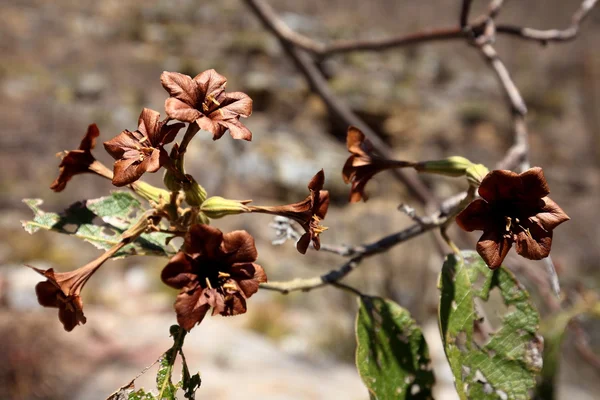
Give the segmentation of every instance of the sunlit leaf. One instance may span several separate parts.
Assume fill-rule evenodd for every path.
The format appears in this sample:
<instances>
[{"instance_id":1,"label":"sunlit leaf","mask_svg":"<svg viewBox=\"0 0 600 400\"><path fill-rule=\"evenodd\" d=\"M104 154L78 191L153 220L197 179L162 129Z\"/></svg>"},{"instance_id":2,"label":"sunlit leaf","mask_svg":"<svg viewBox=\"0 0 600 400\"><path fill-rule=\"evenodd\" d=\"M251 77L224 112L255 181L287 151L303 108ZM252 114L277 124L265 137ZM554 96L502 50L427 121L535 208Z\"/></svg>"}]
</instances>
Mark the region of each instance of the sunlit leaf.
<instances>
[{"instance_id":1,"label":"sunlit leaf","mask_svg":"<svg viewBox=\"0 0 600 400\"><path fill-rule=\"evenodd\" d=\"M392 301L377 297L362 296L359 302L359 309L356 322L356 335L357 339L356 362L359 373L370 393L372 399L382 400L391 399L431 399L431 389L434 382L434 377L431 368L427 345L420 329L410 315L408 311Z\"/></svg>"},{"instance_id":2,"label":"sunlit leaf","mask_svg":"<svg viewBox=\"0 0 600 400\"><path fill-rule=\"evenodd\" d=\"M34 219L30 221L22 221L23 228L30 234L37 233L40 229L48 230L77 237L92 244L99 249L107 250L119 242L121 234L137 221L144 211L139 200L127 192L114 192L109 196L74 203L61 213L45 212L40 207L44 201L37 199L24 199L24 203L34 212ZM114 255L115 258L133 255L155 255L168 257L174 254L176 249L166 243L169 234L157 232L143 234L134 242L124 247Z\"/></svg>"},{"instance_id":3,"label":"sunlit leaf","mask_svg":"<svg viewBox=\"0 0 600 400\"><path fill-rule=\"evenodd\" d=\"M535 377L542 369L542 353L543 341L538 334L539 315L531 303L527 292L508 269L501 267L492 271L475 251L463 251L464 261L455 255L449 255L444 264L439 283L441 294L439 310L439 322L446 354L454 376L457 390L461 399L530 399L532 390L535 386ZM501 324L495 331L484 337L477 336L476 328L481 323L475 301L487 301L493 288L499 288L504 303L508 308L507 313L501 317Z\"/></svg>"}]
</instances>

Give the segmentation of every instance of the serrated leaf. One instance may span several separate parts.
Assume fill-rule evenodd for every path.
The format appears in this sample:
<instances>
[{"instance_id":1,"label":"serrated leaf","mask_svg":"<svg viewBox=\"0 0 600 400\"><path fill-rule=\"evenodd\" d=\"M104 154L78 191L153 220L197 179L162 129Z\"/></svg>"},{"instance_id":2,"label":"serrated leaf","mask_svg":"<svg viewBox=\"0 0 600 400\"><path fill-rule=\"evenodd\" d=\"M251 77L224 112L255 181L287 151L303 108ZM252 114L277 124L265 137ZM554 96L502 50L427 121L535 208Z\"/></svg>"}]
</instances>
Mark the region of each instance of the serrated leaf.
<instances>
[{"instance_id":1,"label":"serrated leaf","mask_svg":"<svg viewBox=\"0 0 600 400\"><path fill-rule=\"evenodd\" d=\"M407 310L392 301L377 297L364 296L359 299L359 309L356 322L356 335L357 339L356 362L359 374L370 392L371 399L383 400L392 399L432 399L431 389L435 379L431 368L427 345L420 329Z\"/></svg>"},{"instance_id":2,"label":"serrated leaf","mask_svg":"<svg viewBox=\"0 0 600 400\"><path fill-rule=\"evenodd\" d=\"M439 323L446 354L454 376L457 391L461 399L530 399L530 393L535 385L535 377L541 371L543 339L537 334L539 321L539 315L530 300L527 292L508 269L501 267L493 271L489 269L479 255L473 251L462 251L463 260L455 255L449 255L444 263L439 282L441 293L439 311ZM476 299L487 301L492 288L499 288L503 300L509 310L502 318L502 325L488 337L486 343L476 343L474 330L479 318L476 307Z\"/></svg>"},{"instance_id":3,"label":"serrated leaf","mask_svg":"<svg viewBox=\"0 0 600 400\"><path fill-rule=\"evenodd\" d=\"M130 393L128 399L126 400L156 400L156 398L151 393L147 392L143 389L138 389L140 390Z\"/></svg>"},{"instance_id":4,"label":"serrated leaf","mask_svg":"<svg viewBox=\"0 0 600 400\"><path fill-rule=\"evenodd\" d=\"M173 364L175 360L176 352L171 349L162 356L159 363L159 369L156 376L156 382L159 393L157 397L158 400L176 400L176 394L178 387L172 383L171 379L172 375Z\"/></svg>"},{"instance_id":5,"label":"serrated leaf","mask_svg":"<svg viewBox=\"0 0 600 400\"><path fill-rule=\"evenodd\" d=\"M129 193L117 191L108 196L90 200L81 201L73 204L60 214L43 211L40 207L44 202L39 199L24 199L23 202L34 212L34 219L30 221L22 221L23 228L30 234L37 233L40 229L48 230L77 237L92 244L97 248L107 250L119 242L120 235L138 220L144 211L139 200ZM143 234L134 242L124 247L112 257L116 258L134 255L155 255L169 257L175 253L176 249L166 243L169 234L157 232Z\"/></svg>"}]
</instances>

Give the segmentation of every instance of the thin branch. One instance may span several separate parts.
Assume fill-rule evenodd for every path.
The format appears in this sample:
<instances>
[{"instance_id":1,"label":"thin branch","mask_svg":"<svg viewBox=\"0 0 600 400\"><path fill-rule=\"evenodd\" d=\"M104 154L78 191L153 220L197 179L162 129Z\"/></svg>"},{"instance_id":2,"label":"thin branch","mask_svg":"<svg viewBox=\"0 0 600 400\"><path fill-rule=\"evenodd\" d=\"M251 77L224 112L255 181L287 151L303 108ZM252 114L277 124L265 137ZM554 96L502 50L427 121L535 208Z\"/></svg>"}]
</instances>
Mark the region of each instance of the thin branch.
<instances>
[{"instance_id":1,"label":"thin branch","mask_svg":"<svg viewBox=\"0 0 600 400\"><path fill-rule=\"evenodd\" d=\"M279 40L284 49L308 82L311 89L320 96L332 115L350 125L357 126L372 143L376 151L382 155L391 158L392 156L387 146L380 137L341 100L331 90L326 79L308 54L300 50L283 36L285 32L280 30L283 23L270 6L262 0L246 0L246 2L256 14L262 22ZM401 170L393 170L394 175L406 185L415 197L425 204L431 204L436 202L434 197L429 190L417 176L409 174Z\"/></svg>"},{"instance_id":2,"label":"thin branch","mask_svg":"<svg viewBox=\"0 0 600 400\"><path fill-rule=\"evenodd\" d=\"M502 0L492 0L488 8L488 14L489 18L494 19L497 17L503 5L504 1Z\"/></svg>"},{"instance_id":3,"label":"thin branch","mask_svg":"<svg viewBox=\"0 0 600 400\"><path fill-rule=\"evenodd\" d=\"M443 28L431 29L420 31L415 33L386 38L357 40L351 41L342 41L334 42L327 46L324 46L321 51L314 54L323 58L329 56L358 51L380 51L422 43L444 41L459 39L465 39L468 35L459 27L445 27Z\"/></svg>"},{"instance_id":4,"label":"thin branch","mask_svg":"<svg viewBox=\"0 0 600 400\"><path fill-rule=\"evenodd\" d=\"M264 283L259 286L264 289L277 291L286 294L295 291L307 291L336 283L345 277L357 268L364 259L380 253L384 252L393 247L440 226L455 214L457 208L465 197L466 193L461 193L450 198L443 202L439 210L427 217L421 218L421 222L414 224L403 230L384 237L374 242L349 248L338 248L340 255L352 257L338 268L330 271L320 276L304 279L296 279L289 281ZM332 246L329 251L335 252Z\"/></svg>"},{"instance_id":5,"label":"thin branch","mask_svg":"<svg viewBox=\"0 0 600 400\"><path fill-rule=\"evenodd\" d=\"M468 26L468 19L471 6L472 2L472 0L463 0L462 3L460 16L459 21L461 28L463 29Z\"/></svg>"},{"instance_id":6,"label":"thin branch","mask_svg":"<svg viewBox=\"0 0 600 400\"><path fill-rule=\"evenodd\" d=\"M518 89L514 83L509 73L492 45L488 43L480 47L480 49L486 60L494 70L504 90L510 101L511 107L513 111L524 117L527 113L527 108Z\"/></svg>"},{"instance_id":7,"label":"thin branch","mask_svg":"<svg viewBox=\"0 0 600 400\"><path fill-rule=\"evenodd\" d=\"M577 35L579 33L580 25L589 14L598 1L599 0L584 0L577 11L574 14L572 18L571 24L568 28L561 30L557 29L543 30L504 24L502 25L498 25L496 29L498 33L513 35L523 39L535 41L539 42L544 45L550 42L561 42L573 40Z\"/></svg>"}]
</instances>

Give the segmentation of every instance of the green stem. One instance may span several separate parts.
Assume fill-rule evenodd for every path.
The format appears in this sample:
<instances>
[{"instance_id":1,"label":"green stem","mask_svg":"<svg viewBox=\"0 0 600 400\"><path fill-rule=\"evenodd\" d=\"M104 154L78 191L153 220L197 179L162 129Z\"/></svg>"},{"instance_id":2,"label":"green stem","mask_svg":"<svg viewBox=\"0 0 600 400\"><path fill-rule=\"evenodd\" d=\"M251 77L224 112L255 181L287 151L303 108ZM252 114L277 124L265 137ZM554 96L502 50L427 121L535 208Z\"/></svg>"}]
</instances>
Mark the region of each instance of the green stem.
<instances>
[{"instance_id":1,"label":"green stem","mask_svg":"<svg viewBox=\"0 0 600 400\"><path fill-rule=\"evenodd\" d=\"M181 351L186 333L185 329L178 327L178 331L176 336L174 340L174 345L164 354L167 358L168 362L167 374L161 386L159 393L157 397L159 400L163 400L163 396L168 384L172 384L171 380L173 369L177 354Z\"/></svg>"},{"instance_id":2,"label":"green stem","mask_svg":"<svg viewBox=\"0 0 600 400\"><path fill-rule=\"evenodd\" d=\"M189 124L187 129L185 133L180 146L179 147L179 153L181 154L185 153L190 142L193 138L195 135L200 129L197 124L194 122Z\"/></svg>"}]
</instances>

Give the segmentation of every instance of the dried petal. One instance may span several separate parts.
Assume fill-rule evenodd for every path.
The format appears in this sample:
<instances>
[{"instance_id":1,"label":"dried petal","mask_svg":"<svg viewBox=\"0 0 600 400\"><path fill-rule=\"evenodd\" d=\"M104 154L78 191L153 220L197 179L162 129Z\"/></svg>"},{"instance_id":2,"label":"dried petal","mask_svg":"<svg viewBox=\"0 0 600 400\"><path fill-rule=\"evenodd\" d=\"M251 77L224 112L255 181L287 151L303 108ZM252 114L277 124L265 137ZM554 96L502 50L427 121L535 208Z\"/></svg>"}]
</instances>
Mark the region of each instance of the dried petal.
<instances>
[{"instance_id":1,"label":"dried petal","mask_svg":"<svg viewBox=\"0 0 600 400\"><path fill-rule=\"evenodd\" d=\"M89 167L97 160L92 156L91 151L95 146L96 138L100 135L99 130L96 124L89 125L86 133L79 146L78 150L68 151L63 157L59 166L59 175L51 185L50 187L54 192L59 192L65 189L67 183L74 176L83 173L89 172Z\"/></svg>"},{"instance_id":2,"label":"dried petal","mask_svg":"<svg viewBox=\"0 0 600 400\"><path fill-rule=\"evenodd\" d=\"M495 269L501 266L502 263L512 245L512 240L501 234L496 231L484 231L476 246L476 250L491 269Z\"/></svg>"}]
</instances>

